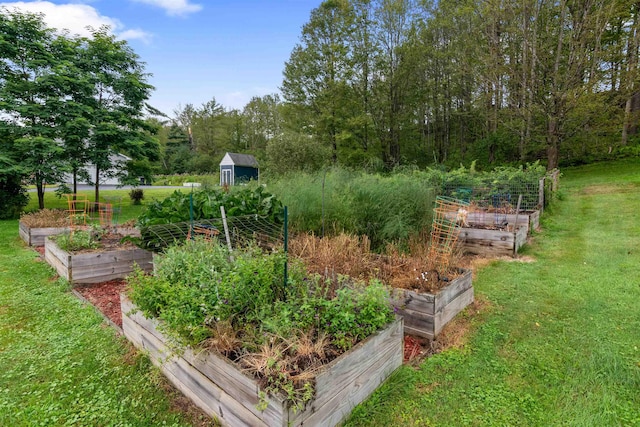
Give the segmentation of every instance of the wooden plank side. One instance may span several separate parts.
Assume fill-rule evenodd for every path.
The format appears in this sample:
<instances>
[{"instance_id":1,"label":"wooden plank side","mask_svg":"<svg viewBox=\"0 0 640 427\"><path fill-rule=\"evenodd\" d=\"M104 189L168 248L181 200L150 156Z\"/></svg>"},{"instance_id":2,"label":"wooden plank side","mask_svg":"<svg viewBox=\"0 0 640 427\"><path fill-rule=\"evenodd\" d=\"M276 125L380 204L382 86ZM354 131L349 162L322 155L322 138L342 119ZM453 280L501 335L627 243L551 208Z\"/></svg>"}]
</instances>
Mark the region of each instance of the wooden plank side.
<instances>
[{"instance_id":1,"label":"wooden plank side","mask_svg":"<svg viewBox=\"0 0 640 427\"><path fill-rule=\"evenodd\" d=\"M398 310L398 314L402 316L404 320L404 332L427 338L433 338L434 334L434 314L428 314L411 310Z\"/></svg>"},{"instance_id":2,"label":"wooden plank side","mask_svg":"<svg viewBox=\"0 0 640 427\"><path fill-rule=\"evenodd\" d=\"M435 296L435 303L434 305L435 309L434 314L438 313L452 301L467 290L472 287L472 275L470 270L465 270L463 274L455 279L447 286L439 291Z\"/></svg>"},{"instance_id":3,"label":"wooden plank side","mask_svg":"<svg viewBox=\"0 0 640 427\"><path fill-rule=\"evenodd\" d=\"M87 265L91 265L137 261L152 262L153 260L151 252L141 249L121 249L123 250L102 251L98 251L83 253L77 253L72 255L74 267L81 267Z\"/></svg>"},{"instance_id":4,"label":"wooden plank side","mask_svg":"<svg viewBox=\"0 0 640 427\"><path fill-rule=\"evenodd\" d=\"M491 230L464 228L460 234L459 241L464 251L468 253L487 256L512 256L514 251L515 237L513 232L497 230Z\"/></svg>"},{"instance_id":5,"label":"wooden plank side","mask_svg":"<svg viewBox=\"0 0 640 427\"><path fill-rule=\"evenodd\" d=\"M459 295L439 312L434 317L434 335L439 334L445 325L449 322L461 311L474 301L474 292L473 288L466 289L466 291Z\"/></svg>"},{"instance_id":6,"label":"wooden plank side","mask_svg":"<svg viewBox=\"0 0 640 427\"><path fill-rule=\"evenodd\" d=\"M70 229L63 227L48 227L44 228L30 228L29 235L30 233L30 244L33 246L44 246L46 237L54 235L61 234L68 231Z\"/></svg>"},{"instance_id":7,"label":"wooden plank side","mask_svg":"<svg viewBox=\"0 0 640 427\"><path fill-rule=\"evenodd\" d=\"M402 291L403 297L399 303L401 304L396 308L410 310L427 314L434 314L434 309L435 297L433 294L425 293L420 293L410 290L397 290Z\"/></svg>"},{"instance_id":8,"label":"wooden plank side","mask_svg":"<svg viewBox=\"0 0 640 427\"><path fill-rule=\"evenodd\" d=\"M134 271L134 265L137 264L143 271L150 272L154 266L148 263L138 263L134 261L123 261L101 264L78 266L75 263L72 257L73 278L75 282L81 282L85 279L92 279L107 276L112 276L116 278L124 278L132 272Z\"/></svg>"},{"instance_id":9,"label":"wooden plank side","mask_svg":"<svg viewBox=\"0 0 640 427\"><path fill-rule=\"evenodd\" d=\"M243 425L266 427L267 425L241 405L224 391L181 357L171 355L171 351L163 342L143 328L127 316L123 316L123 329L125 336L133 342L139 349L147 351L153 363L160 368L170 381L188 397L201 407L207 414L215 416L226 425L232 426Z\"/></svg>"},{"instance_id":10,"label":"wooden plank side","mask_svg":"<svg viewBox=\"0 0 640 427\"><path fill-rule=\"evenodd\" d=\"M527 234L522 229L518 229L515 236L514 249L514 255L517 254L518 250L526 243L527 238Z\"/></svg>"},{"instance_id":11,"label":"wooden plank side","mask_svg":"<svg viewBox=\"0 0 640 427\"><path fill-rule=\"evenodd\" d=\"M49 265L53 267L58 275L68 280L70 280L71 273L68 266L69 261L68 258L68 253L62 251L54 244L47 239L45 241L45 260Z\"/></svg>"},{"instance_id":12,"label":"wooden plank side","mask_svg":"<svg viewBox=\"0 0 640 427\"><path fill-rule=\"evenodd\" d=\"M196 354L191 350L186 350L183 356L186 360L240 403L250 412L264 420L268 425L275 426L284 422L287 412L282 402L274 398L269 398L269 403L267 407L264 411L259 411L256 407L260 403L259 394L260 389L256 380L245 375L239 368L223 357L207 351L203 351Z\"/></svg>"},{"instance_id":13,"label":"wooden plank side","mask_svg":"<svg viewBox=\"0 0 640 427\"><path fill-rule=\"evenodd\" d=\"M403 319L399 317L386 328L376 333L357 345L348 352L339 357L325 367L325 369L316 376L316 389L317 393L316 406L323 406L322 396L326 393L345 387L365 370L368 363L374 359L379 350L389 346L398 345L401 340L403 328Z\"/></svg>"},{"instance_id":14,"label":"wooden plank side","mask_svg":"<svg viewBox=\"0 0 640 427\"><path fill-rule=\"evenodd\" d=\"M245 375L234 365L222 357L209 352L203 352L195 353L187 348L182 356L211 381L221 388L232 397L242 403L245 409L264 420L269 426L281 426L286 427L285 417L286 413L283 407L283 402L270 396L268 398L268 407L262 412L257 410L255 406L259 403L257 381ZM147 333L153 336L160 341L166 342L166 337L157 329L158 321L154 319L149 319L144 316L135 306L125 295L121 293L121 308L123 315L123 329L124 331L125 315L138 324Z\"/></svg>"},{"instance_id":15,"label":"wooden plank side","mask_svg":"<svg viewBox=\"0 0 640 427\"><path fill-rule=\"evenodd\" d=\"M331 394L331 398L322 407L318 407L309 417L302 419L295 419L292 425L297 426L335 426L348 417L353 408L370 396L398 367L402 365L403 357L401 341L395 345L388 347L371 363L361 373L348 387L341 389L334 389Z\"/></svg>"},{"instance_id":16,"label":"wooden plank side","mask_svg":"<svg viewBox=\"0 0 640 427\"><path fill-rule=\"evenodd\" d=\"M45 240L45 258L48 251L53 257L58 259L65 267L69 268L70 264L69 263L70 254L67 252L59 248L54 242L47 238Z\"/></svg>"},{"instance_id":17,"label":"wooden plank side","mask_svg":"<svg viewBox=\"0 0 640 427\"><path fill-rule=\"evenodd\" d=\"M29 228L21 222L19 222L19 235L22 240L29 245L31 245L31 241L30 237Z\"/></svg>"}]
</instances>

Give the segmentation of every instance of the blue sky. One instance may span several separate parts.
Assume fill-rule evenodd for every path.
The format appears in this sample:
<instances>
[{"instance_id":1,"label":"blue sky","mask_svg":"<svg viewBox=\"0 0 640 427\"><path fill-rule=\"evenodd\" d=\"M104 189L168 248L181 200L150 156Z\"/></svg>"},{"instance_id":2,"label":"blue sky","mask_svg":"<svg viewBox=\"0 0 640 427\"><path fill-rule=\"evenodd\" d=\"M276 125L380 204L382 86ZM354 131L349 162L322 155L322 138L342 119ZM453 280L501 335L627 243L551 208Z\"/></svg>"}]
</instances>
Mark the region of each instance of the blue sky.
<instances>
[{"instance_id":1,"label":"blue sky","mask_svg":"<svg viewBox=\"0 0 640 427\"><path fill-rule=\"evenodd\" d=\"M0 2L0 6L44 13L48 25L55 28L67 28L73 33L84 34L86 26L98 27L103 24L110 25L117 36L126 40L146 64L146 71L154 75L149 80L156 88L149 103L172 117L176 107L190 103L198 106L214 98L226 108L241 108L253 97L277 92L281 83L284 65L300 36L302 26L309 20L310 12L320 4L321 0L89 0L82 1L50 0L40 1Z\"/></svg>"}]
</instances>

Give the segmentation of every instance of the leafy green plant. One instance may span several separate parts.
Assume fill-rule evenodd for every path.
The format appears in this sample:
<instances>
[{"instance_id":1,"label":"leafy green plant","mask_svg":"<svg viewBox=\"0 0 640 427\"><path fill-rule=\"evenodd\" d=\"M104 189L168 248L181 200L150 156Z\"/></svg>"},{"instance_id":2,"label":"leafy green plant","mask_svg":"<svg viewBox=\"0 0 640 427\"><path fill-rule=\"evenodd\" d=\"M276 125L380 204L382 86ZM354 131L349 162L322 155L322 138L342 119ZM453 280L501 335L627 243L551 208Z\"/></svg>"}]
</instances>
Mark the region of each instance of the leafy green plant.
<instances>
[{"instance_id":1,"label":"leafy green plant","mask_svg":"<svg viewBox=\"0 0 640 427\"><path fill-rule=\"evenodd\" d=\"M337 356L338 352L329 353L323 349L330 345L342 352L393 320L393 312L388 303L388 291L380 282L356 283L345 278L335 298L317 276L307 277L303 265L299 262L289 263L287 282L284 276L285 254L278 252L263 253L258 247L249 247L229 253L225 247L217 242L198 238L183 245L171 247L160 256L155 276L148 276L139 271L128 278L131 298L148 317L159 317L166 332L178 342L192 346L214 346L222 342L219 352L232 356L244 368L252 372L265 383L265 392L281 393L298 409L313 396L312 376L306 371L314 371L318 364ZM224 327L218 325L229 325L234 332L225 337ZM231 342L238 344L235 348L228 347Z\"/></svg>"},{"instance_id":2,"label":"leafy green plant","mask_svg":"<svg viewBox=\"0 0 640 427\"><path fill-rule=\"evenodd\" d=\"M75 230L48 237L51 239L62 249L66 251L71 252L87 249L95 249L99 247L100 243L100 238L103 232L99 230Z\"/></svg>"}]
</instances>

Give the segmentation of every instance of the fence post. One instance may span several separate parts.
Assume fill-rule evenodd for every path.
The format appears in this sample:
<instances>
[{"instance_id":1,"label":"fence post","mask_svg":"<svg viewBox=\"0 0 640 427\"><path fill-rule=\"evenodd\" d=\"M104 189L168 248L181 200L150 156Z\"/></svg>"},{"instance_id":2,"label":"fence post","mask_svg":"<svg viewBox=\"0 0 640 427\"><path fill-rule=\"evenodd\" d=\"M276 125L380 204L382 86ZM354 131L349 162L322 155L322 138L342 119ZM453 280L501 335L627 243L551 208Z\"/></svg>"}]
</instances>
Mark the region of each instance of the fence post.
<instances>
[{"instance_id":1,"label":"fence post","mask_svg":"<svg viewBox=\"0 0 640 427\"><path fill-rule=\"evenodd\" d=\"M220 208L223 224L224 231L227 244L229 252L232 252L232 247L230 239L229 231L224 206L221 205Z\"/></svg>"}]
</instances>

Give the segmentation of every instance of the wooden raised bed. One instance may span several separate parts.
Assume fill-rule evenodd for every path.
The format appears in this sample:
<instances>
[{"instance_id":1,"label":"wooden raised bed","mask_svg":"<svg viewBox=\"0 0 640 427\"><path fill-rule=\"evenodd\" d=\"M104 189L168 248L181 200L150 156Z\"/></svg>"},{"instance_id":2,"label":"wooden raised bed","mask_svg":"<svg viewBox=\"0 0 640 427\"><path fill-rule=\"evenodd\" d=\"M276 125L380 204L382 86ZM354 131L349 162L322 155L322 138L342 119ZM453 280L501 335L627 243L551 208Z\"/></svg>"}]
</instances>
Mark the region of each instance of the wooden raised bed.
<instances>
[{"instance_id":1,"label":"wooden raised bed","mask_svg":"<svg viewBox=\"0 0 640 427\"><path fill-rule=\"evenodd\" d=\"M459 244L466 253L490 257L510 256L514 257L517 253L520 247L526 243L528 227L518 227L515 231L466 227L461 228L458 239Z\"/></svg>"},{"instance_id":2,"label":"wooden raised bed","mask_svg":"<svg viewBox=\"0 0 640 427\"><path fill-rule=\"evenodd\" d=\"M43 246L45 243L45 239L47 236L59 234L64 233L70 229L67 227L30 227L26 225L22 222L19 222L19 234L23 241L25 241L28 245L33 246Z\"/></svg>"},{"instance_id":3,"label":"wooden raised bed","mask_svg":"<svg viewBox=\"0 0 640 427\"><path fill-rule=\"evenodd\" d=\"M78 283L95 283L124 278L132 272L136 263L143 271L151 272L153 268L151 252L138 248L127 248L112 250L87 252L74 254L61 249L51 239L45 238L45 259L51 266L55 268L58 274L73 284Z\"/></svg>"},{"instance_id":4,"label":"wooden raised bed","mask_svg":"<svg viewBox=\"0 0 640 427\"><path fill-rule=\"evenodd\" d=\"M527 227L529 231L539 229L540 213L539 209L534 211L527 211L516 214L505 214L479 211L469 212L466 216L466 221L472 229L475 225L484 226L502 226L504 223L513 224L517 221L517 227ZM455 222L457 216L457 212L447 212L447 218Z\"/></svg>"},{"instance_id":5,"label":"wooden raised bed","mask_svg":"<svg viewBox=\"0 0 640 427\"><path fill-rule=\"evenodd\" d=\"M125 295L121 295L121 302L124 335L138 348L147 352L154 364L158 366L173 384L209 415L217 417L222 424L230 426L276 427L299 426L333 426L345 419L354 407L368 397L403 362L403 322L399 317L385 329L376 333L327 365L317 374L315 398L301 411L295 413L284 400L276 396L267 396L268 406L263 412L256 408L260 401L258 384L256 380L246 375L227 359L212 352L187 349L179 356L173 353L164 336L157 328L158 320L145 318Z\"/></svg>"},{"instance_id":6,"label":"wooden raised bed","mask_svg":"<svg viewBox=\"0 0 640 427\"><path fill-rule=\"evenodd\" d=\"M474 291L472 285L472 275L471 270L463 270L462 274L456 278L448 285L436 293L421 293L410 290L398 289L397 292L401 292L400 300L393 303L397 306L397 313L404 318L404 332L410 334L431 339L435 338L445 325L474 300Z\"/></svg>"}]
</instances>

